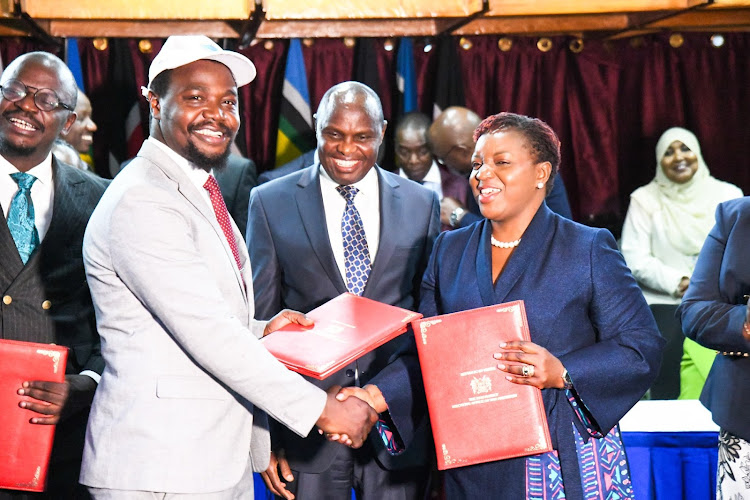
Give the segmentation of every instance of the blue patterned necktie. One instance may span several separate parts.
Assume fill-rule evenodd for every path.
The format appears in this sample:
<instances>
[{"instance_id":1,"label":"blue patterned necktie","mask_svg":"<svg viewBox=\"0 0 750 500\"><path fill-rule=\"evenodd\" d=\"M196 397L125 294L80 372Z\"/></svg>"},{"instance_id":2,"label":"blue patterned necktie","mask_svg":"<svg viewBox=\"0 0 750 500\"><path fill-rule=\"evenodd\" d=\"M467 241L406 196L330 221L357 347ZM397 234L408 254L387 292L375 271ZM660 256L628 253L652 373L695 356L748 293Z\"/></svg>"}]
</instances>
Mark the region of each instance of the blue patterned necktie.
<instances>
[{"instance_id":1,"label":"blue patterned necktie","mask_svg":"<svg viewBox=\"0 0 750 500\"><path fill-rule=\"evenodd\" d=\"M336 190L346 199L346 207L342 219L341 227L344 253L346 281L347 289L354 294L362 296L371 267L370 255L363 225L360 215L354 204L354 199L359 190L351 185L337 186Z\"/></svg>"},{"instance_id":2,"label":"blue patterned necktie","mask_svg":"<svg viewBox=\"0 0 750 500\"><path fill-rule=\"evenodd\" d=\"M39 244L39 237L38 232L35 226L35 213L30 191L33 183L38 179L32 175L26 173L18 172L10 175L13 180L18 184L19 188L12 200L9 210L7 221L9 230L18 250L20 257L25 265L29 258Z\"/></svg>"}]
</instances>

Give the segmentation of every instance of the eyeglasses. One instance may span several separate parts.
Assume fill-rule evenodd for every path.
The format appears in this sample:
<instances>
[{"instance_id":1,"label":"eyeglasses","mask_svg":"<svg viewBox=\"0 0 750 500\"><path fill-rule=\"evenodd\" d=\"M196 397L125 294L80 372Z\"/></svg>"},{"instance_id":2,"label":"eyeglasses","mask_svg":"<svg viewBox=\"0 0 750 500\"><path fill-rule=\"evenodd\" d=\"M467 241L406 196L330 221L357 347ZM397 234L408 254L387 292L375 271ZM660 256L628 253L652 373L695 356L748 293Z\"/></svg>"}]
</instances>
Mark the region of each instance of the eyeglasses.
<instances>
[{"instance_id":1,"label":"eyeglasses","mask_svg":"<svg viewBox=\"0 0 750 500\"><path fill-rule=\"evenodd\" d=\"M74 111L73 107L60 101L59 97L53 89L39 89L34 87L30 87L17 80L8 80L4 85L0 85L0 90L4 98L10 102L16 102L20 101L33 91L34 104L41 110L49 112L59 107L61 107L69 111Z\"/></svg>"}]
</instances>

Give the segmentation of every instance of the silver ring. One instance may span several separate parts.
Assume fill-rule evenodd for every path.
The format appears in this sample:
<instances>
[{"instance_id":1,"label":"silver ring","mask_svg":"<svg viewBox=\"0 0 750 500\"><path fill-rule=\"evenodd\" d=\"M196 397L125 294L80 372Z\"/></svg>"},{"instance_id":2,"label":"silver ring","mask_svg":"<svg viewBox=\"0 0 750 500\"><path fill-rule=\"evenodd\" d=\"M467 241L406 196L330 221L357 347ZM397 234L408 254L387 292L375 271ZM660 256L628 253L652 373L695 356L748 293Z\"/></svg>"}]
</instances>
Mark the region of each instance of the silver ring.
<instances>
[{"instance_id":1,"label":"silver ring","mask_svg":"<svg viewBox=\"0 0 750 500\"><path fill-rule=\"evenodd\" d=\"M534 375L534 371L535 367L532 365L525 364L522 368L522 376L525 377L533 377Z\"/></svg>"}]
</instances>

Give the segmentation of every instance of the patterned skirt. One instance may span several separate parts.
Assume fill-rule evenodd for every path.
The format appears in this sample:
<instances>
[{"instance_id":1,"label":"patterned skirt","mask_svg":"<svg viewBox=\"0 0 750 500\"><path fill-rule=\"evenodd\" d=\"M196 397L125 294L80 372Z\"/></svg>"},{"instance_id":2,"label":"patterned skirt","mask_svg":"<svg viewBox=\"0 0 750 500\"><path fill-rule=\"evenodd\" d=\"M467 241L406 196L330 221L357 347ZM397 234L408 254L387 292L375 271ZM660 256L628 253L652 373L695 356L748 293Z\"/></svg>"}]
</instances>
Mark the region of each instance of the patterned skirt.
<instances>
[{"instance_id":1,"label":"patterned skirt","mask_svg":"<svg viewBox=\"0 0 750 500\"><path fill-rule=\"evenodd\" d=\"M750 446L749 442L722 429L720 433L717 478L717 500L750 500Z\"/></svg>"},{"instance_id":2,"label":"patterned skirt","mask_svg":"<svg viewBox=\"0 0 750 500\"><path fill-rule=\"evenodd\" d=\"M573 425L582 486L585 500L617 499L632 500L634 495L629 468L618 426L612 429L606 436L599 438L590 438L585 442ZM557 452L553 451L544 454L526 458L526 474L527 500L562 500L566 498Z\"/></svg>"}]
</instances>

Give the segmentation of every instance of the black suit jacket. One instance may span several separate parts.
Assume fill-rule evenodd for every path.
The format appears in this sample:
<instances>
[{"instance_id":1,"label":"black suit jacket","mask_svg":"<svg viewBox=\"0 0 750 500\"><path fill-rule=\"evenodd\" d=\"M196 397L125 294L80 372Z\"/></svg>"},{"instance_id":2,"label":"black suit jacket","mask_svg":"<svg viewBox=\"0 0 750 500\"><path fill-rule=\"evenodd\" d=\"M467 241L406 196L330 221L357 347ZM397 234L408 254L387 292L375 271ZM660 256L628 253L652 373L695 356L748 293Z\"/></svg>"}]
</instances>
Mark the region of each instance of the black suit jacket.
<instances>
[{"instance_id":1,"label":"black suit jacket","mask_svg":"<svg viewBox=\"0 0 750 500\"><path fill-rule=\"evenodd\" d=\"M230 155L225 168L215 171L215 176L228 210L238 227L244 237L246 230L247 216L250 192L258 183L256 167L253 161L238 155Z\"/></svg>"},{"instance_id":2,"label":"black suit jacket","mask_svg":"<svg viewBox=\"0 0 750 500\"><path fill-rule=\"evenodd\" d=\"M3 297L10 297L0 303L0 338L58 344L70 347L66 374L77 374L84 370L90 370L101 374L104 367L96 325L93 305L85 275L82 254L82 240L89 217L107 186L109 181L57 161L52 157L54 196L52 216L48 232L27 263L23 264L10 234L4 214L0 229L0 289ZM88 411L73 415L58 424L51 463L50 475L58 461L80 460ZM70 479L77 483L77 477Z\"/></svg>"},{"instance_id":3,"label":"black suit jacket","mask_svg":"<svg viewBox=\"0 0 750 500\"><path fill-rule=\"evenodd\" d=\"M267 319L285 308L306 312L347 291L334 257L327 232L317 164L301 171L259 186L251 194L247 239L253 272L256 319ZM427 264L433 242L439 231L439 207L436 194L416 183L376 167L379 175L380 205L380 242L363 296L410 310L416 308L422 275ZM272 436L286 449L290 463L295 470L315 473L326 470L342 445L329 443L314 431L305 439L283 429ZM361 385L365 384L386 365L401 343L399 338L360 358L357 365L353 363L322 381L308 379L323 389L333 385L352 386L354 371L358 366ZM374 429L366 446L372 447L382 465L390 469L425 463L430 449L416 447L413 454L395 457L389 456Z\"/></svg>"}]
</instances>

